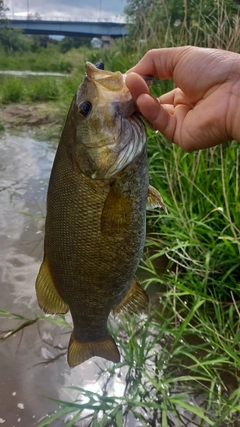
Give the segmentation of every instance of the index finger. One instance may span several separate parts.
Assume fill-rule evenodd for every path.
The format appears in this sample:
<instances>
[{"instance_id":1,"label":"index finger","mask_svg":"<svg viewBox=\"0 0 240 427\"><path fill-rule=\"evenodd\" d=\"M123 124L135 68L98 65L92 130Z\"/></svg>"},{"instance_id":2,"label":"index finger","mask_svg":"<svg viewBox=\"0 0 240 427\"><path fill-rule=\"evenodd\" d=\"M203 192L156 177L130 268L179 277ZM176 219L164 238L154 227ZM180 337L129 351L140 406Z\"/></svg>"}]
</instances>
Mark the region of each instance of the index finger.
<instances>
[{"instance_id":1,"label":"index finger","mask_svg":"<svg viewBox=\"0 0 240 427\"><path fill-rule=\"evenodd\" d=\"M192 48L188 46L188 47L167 48L155 49L149 50L145 55L134 67L130 69L127 73L134 72L142 76L145 75L152 75L161 79L168 79L173 77L174 70L180 58L184 53L184 52Z\"/></svg>"}]
</instances>

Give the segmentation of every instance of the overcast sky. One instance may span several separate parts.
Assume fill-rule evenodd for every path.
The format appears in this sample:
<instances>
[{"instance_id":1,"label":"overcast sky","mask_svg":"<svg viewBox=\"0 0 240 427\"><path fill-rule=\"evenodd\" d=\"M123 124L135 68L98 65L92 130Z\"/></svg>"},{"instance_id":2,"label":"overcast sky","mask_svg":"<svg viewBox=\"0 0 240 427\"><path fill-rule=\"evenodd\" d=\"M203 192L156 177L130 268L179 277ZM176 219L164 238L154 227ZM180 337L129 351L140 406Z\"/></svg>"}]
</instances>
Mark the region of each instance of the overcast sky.
<instances>
[{"instance_id":1,"label":"overcast sky","mask_svg":"<svg viewBox=\"0 0 240 427\"><path fill-rule=\"evenodd\" d=\"M128 0L5 0L4 3L9 9L8 15L11 17L15 15L16 19L19 15L26 16L28 9L31 14L38 13L44 18L68 18L79 20L96 20L100 19L109 20L123 20L123 10Z\"/></svg>"}]
</instances>

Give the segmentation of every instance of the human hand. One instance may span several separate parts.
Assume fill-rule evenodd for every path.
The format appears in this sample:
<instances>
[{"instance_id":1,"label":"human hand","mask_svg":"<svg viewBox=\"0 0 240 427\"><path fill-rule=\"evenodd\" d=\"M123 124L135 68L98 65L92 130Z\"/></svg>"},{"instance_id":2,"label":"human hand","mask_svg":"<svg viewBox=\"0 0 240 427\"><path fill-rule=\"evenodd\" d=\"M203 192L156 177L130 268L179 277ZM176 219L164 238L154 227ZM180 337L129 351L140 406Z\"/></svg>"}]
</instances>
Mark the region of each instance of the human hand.
<instances>
[{"instance_id":1,"label":"human hand","mask_svg":"<svg viewBox=\"0 0 240 427\"><path fill-rule=\"evenodd\" d=\"M232 52L215 49L201 48L189 46L185 47L156 49L148 51L135 67L127 72L126 83L140 111L147 121L163 134L167 138L187 151L198 150L217 145L223 142L233 139L240 141L240 55ZM148 86L140 76L152 75L162 79L172 78L177 88L157 98L150 94Z\"/></svg>"}]
</instances>

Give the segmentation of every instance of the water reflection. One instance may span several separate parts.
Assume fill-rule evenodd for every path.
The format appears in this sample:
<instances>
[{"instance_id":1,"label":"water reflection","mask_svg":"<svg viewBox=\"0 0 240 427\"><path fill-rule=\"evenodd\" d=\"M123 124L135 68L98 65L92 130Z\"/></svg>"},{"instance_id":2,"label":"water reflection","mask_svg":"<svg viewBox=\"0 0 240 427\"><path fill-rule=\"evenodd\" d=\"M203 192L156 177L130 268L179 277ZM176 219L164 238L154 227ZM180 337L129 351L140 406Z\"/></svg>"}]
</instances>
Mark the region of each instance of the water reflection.
<instances>
[{"instance_id":1,"label":"water reflection","mask_svg":"<svg viewBox=\"0 0 240 427\"><path fill-rule=\"evenodd\" d=\"M30 136L3 135L0 141L0 200L1 204L0 219L0 275L1 309L23 314L32 318L32 310L37 308L34 286L35 279L39 264L39 259L42 254L42 235L43 217L45 209L45 200L50 168L54 157L54 150L50 148L48 142L36 142ZM39 395L44 394L49 385L49 381L46 374L39 369L30 369L40 355L42 344L37 325L34 324L21 334L17 334L5 342L0 348L0 381L1 385L0 398L1 405L0 416L8 426L21 425L25 427L33 425L33 420L40 418L45 410L49 403L42 404ZM1 322L1 330L7 330L10 322ZM58 377L54 370L51 375Z\"/></svg>"}]
</instances>

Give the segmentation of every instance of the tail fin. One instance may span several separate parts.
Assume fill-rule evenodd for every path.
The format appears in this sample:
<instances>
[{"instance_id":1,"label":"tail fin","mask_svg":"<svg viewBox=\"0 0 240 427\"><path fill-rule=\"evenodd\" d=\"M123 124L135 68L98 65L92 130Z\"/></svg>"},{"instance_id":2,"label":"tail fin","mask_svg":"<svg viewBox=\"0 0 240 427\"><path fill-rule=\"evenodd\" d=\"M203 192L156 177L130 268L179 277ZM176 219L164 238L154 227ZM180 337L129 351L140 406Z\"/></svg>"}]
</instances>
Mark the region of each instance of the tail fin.
<instances>
[{"instance_id":1,"label":"tail fin","mask_svg":"<svg viewBox=\"0 0 240 427\"><path fill-rule=\"evenodd\" d=\"M72 368L82 363L90 358L94 356L98 356L106 359L116 363L120 362L120 355L118 349L114 340L109 333L104 339L96 341L88 342L81 342L77 341L74 337L74 332L73 332L70 339L68 350L68 365Z\"/></svg>"}]
</instances>

